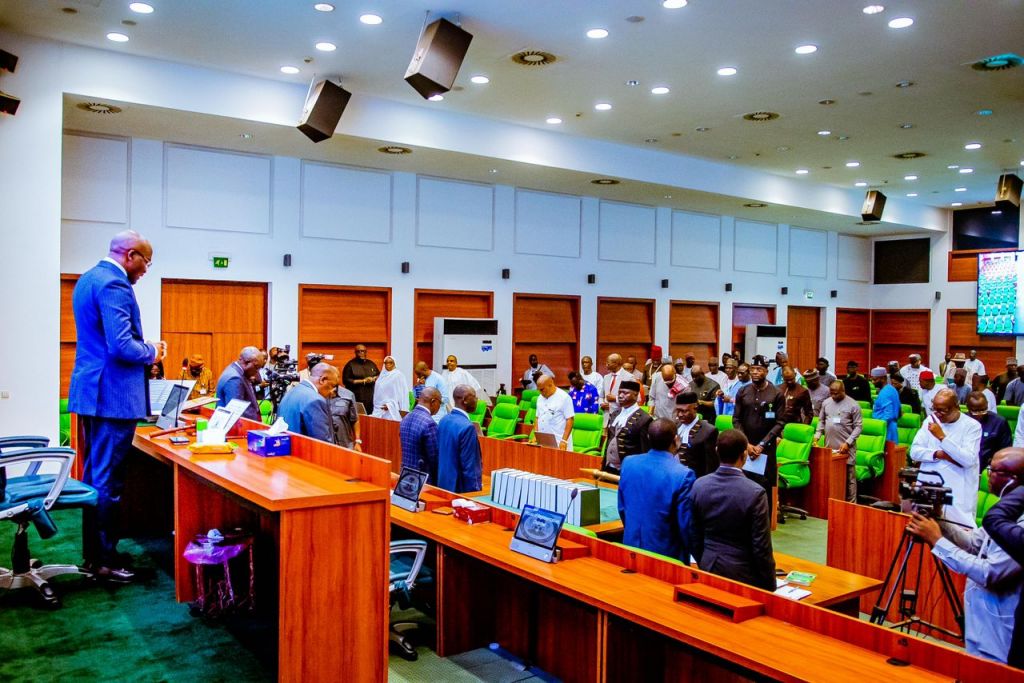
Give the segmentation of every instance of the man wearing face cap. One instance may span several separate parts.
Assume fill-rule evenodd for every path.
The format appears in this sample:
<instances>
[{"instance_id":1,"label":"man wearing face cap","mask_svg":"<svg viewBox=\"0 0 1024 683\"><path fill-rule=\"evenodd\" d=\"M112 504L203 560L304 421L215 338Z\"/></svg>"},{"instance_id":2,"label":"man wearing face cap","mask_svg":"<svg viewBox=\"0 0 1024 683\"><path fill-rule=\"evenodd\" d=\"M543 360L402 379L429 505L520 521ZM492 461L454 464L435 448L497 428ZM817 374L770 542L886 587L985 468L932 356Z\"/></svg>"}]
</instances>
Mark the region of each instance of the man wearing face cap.
<instances>
[{"instance_id":1,"label":"man wearing face cap","mask_svg":"<svg viewBox=\"0 0 1024 683\"><path fill-rule=\"evenodd\" d=\"M871 381L878 390L878 394L874 402L872 410L872 418L885 421L887 424L886 441L898 442L898 432L897 425L901 410L898 391L890 384L888 374L885 368L876 367L871 370Z\"/></svg>"},{"instance_id":2,"label":"man wearing face cap","mask_svg":"<svg viewBox=\"0 0 1024 683\"><path fill-rule=\"evenodd\" d=\"M936 385L935 376L932 371L924 371L919 375L922 412L926 414L932 412L933 408L933 401L936 395L945 385Z\"/></svg>"},{"instance_id":3,"label":"man wearing face cap","mask_svg":"<svg viewBox=\"0 0 1024 683\"><path fill-rule=\"evenodd\" d=\"M675 418L679 443L677 454L681 462L694 471L698 478L717 470L719 463L716 451L717 433L716 427L698 415L698 395L689 390L675 397Z\"/></svg>"},{"instance_id":4,"label":"man wearing face cap","mask_svg":"<svg viewBox=\"0 0 1024 683\"><path fill-rule=\"evenodd\" d=\"M640 390L640 383L630 380L619 382L616 405L609 417L607 443L604 462L602 469L613 474L620 474L621 462L628 456L649 451L648 427L653 419L649 414L640 409L638 402Z\"/></svg>"},{"instance_id":5,"label":"man wearing face cap","mask_svg":"<svg viewBox=\"0 0 1024 683\"><path fill-rule=\"evenodd\" d=\"M747 471L745 475L766 489L769 508L769 520L772 513L772 500L771 489L777 485L776 443L785 425L785 404L783 396L777 387L767 381L768 367L763 357L757 357L750 365L751 383L740 390L736 397L733 424L735 428L743 432L749 442L748 451L748 458L752 460L763 457L767 459L764 476Z\"/></svg>"}]
</instances>

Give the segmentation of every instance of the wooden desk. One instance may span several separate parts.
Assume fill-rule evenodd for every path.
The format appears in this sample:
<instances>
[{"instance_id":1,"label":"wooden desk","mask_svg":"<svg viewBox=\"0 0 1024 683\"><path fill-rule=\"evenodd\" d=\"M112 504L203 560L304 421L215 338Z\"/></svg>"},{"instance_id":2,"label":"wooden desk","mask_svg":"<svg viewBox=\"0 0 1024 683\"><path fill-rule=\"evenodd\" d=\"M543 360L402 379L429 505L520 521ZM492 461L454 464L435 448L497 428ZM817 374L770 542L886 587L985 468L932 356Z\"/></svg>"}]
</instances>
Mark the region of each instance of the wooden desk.
<instances>
[{"instance_id":1,"label":"wooden desk","mask_svg":"<svg viewBox=\"0 0 1024 683\"><path fill-rule=\"evenodd\" d=\"M811 605L803 604L696 570L656 559L590 537L564 532L563 538L588 550L584 556L554 564L543 563L509 550L514 514L495 508L493 523L467 525L451 517L392 509L392 524L436 543L438 654L444 657L494 642L566 681L727 679L750 680L764 676L781 680L861 681L865 680L964 681L1022 681L1024 673L970 656L939 644L912 638ZM674 585L699 584L763 604L764 614L738 623L712 610L673 601ZM910 663L907 667L887 663L889 657Z\"/></svg>"},{"instance_id":2,"label":"wooden desk","mask_svg":"<svg viewBox=\"0 0 1024 683\"><path fill-rule=\"evenodd\" d=\"M827 520L828 512L828 499L835 498L845 501L846 487L846 456L835 453L830 449L816 446L811 449L809 461L811 480L807 487L791 490L779 489L780 496L786 503L807 511L810 516Z\"/></svg>"},{"instance_id":3,"label":"wooden desk","mask_svg":"<svg viewBox=\"0 0 1024 683\"><path fill-rule=\"evenodd\" d=\"M855 618L859 616L859 599L861 595L877 591L881 584L881 580L823 565L775 551L774 555L777 569L787 572L794 571L816 574L817 578L806 588L812 593L801 601L806 604L817 605Z\"/></svg>"},{"instance_id":4,"label":"wooden desk","mask_svg":"<svg viewBox=\"0 0 1024 683\"><path fill-rule=\"evenodd\" d=\"M232 455L197 456L185 447L172 446L165 438L149 438L155 427L139 428L133 444L140 451L172 467L174 487L175 583L177 600L185 602L196 597L191 567L181 554L195 534L214 528L227 529L240 526L257 532L256 554L276 557L275 562L262 562L274 576L268 591L277 607L278 637L278 677L280 681L386 680L387 674L389 543L389 463L293 434L291 457L261 458L242 448ZM244 429L263 427L243 420L242 435L228 439L245 444ZM271 597L260 591L256 600L269 601Z\"/></svg>"},{"instance_id":5,"label":"wooden desk","mask_svg":"<svg viewBox=\"0 0 1024 683\"><path fill-rule=\"evenodd\" d=\"M862 493L886 501L899 502L899 471L907 466L908 450L906 446L887 441L885 452L885 465L882 475L862 484Z\"/></svg>"}]
</instances>

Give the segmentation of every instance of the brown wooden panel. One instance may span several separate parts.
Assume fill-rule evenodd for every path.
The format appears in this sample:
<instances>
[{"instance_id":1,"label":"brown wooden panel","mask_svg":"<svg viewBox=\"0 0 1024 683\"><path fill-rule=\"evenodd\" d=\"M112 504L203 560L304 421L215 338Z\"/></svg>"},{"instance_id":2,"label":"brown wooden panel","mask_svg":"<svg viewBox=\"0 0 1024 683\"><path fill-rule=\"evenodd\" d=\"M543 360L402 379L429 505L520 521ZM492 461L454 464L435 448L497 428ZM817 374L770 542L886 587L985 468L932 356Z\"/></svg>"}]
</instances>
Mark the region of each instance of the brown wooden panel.
<instances>
[{"instance_id":1,"label":"brown wooden panel","mask_svg":"<svg viewBox=\"0 0 1024 683\"><path fill-rule=\"evenodd\" d=\"M990 335L981 336L977 335L977 309L948 309L947 314L947 350L954 354L960 352L967 354L973 349L977 351L978 356L984 363L990 378L1004 372L1006 358L1015 356L1015 338Z\"/></svg>"},{"instance_id":2,"label":"brown wooden panel","mask_svg":"<svg viewBox=\"0 0 1024 683\"><path fill-rule=\"evenodd\" d=\"M63 398L69 395L70 376L75 363L76 346L76 342L60 342L60 396Z\"/></svg>"},{"instance_id":3,"label":"brown wooden panel","mask_svg":"<svg viewBox=\"0 0 1024 683\"><path fill-rule=\"evenodd\" d=\"M414 339L413 362L422 361L433 366L433 340L434 318L493 318L493 292L475 291L416 289L414 293Z\"/></svg>"},{"instance_id":4,"label":"brown wooden panel","mask_svg":"<svg viewBox=\"0 0 1024 683\"><path fill-rule=\"evenodd\" d=\"M380 365L384 356L390 353L391 288L355 287L299 284L299 326L298 355L300 359L308 352L328 353L335 356L333 364L341 368L354 356L353 349L358 344L366 344L369 358Z\"/></svg>"},{"instance_id":5,"label":"brown wooden panel","mask_svg":"<svg viewBox=\"0 0 1024 683\"><path fill-rule=\"evenodd\" d=\"M670 301L669 341L668 353L674 357L684 357L686 353L692 353L703 363L705 359L718 355L719 302Z\"/></svg>"},{"instance_id":6,"label":"brown wooden panel","mask_svg":"<svg viewBox=\"0 0 1024 683\"><path fill-rule=\"evenodd\" d=\"M982 253L1005 252L1017 251L1013 248L1004 248L1002 249L967 250L957 250L948 252L948 263L947 278L948 282L967 281L978 281L978 255Z\"/></svg>"},{"instance_id":7,"label":"brown wooden panel","mask_svg":"<svg viewBox=\"0 0 1024 683\"><path fill-rule=\"evenodd\" d=\"M512 375L506 387L510 392L521 388L520 379L528 366L529 354L537 354L539 361L547 365L556 374L556 382L563 387L568 385L568 372L577 370L579 361L579 314L580 300L578 296L523 293L513 293Z\"/></svg>"},{"instance_id":8,"label":"brown wooden panel","mask_svg":"<svg viewBox=\"0 0 1024 683\"><path fill-rule=\"evenodd\" d=\"M871 313L871 341L870 362L872 366L884 366L891 360L895 360L902 365L911 353L921 354L923 358L929 358L930 336L930 309L917 309L885 310L873 309Z\"/></svg>"},{"instance_id":9,"label":"brown wooden panel","mask_svg":"<svg viewBox=\"0 0 1024 683\"><path fill-rule=\"evenodd\" d=\"M612 346L619 343L649 345L653 343L655 324L655 299L632 299L597 297L597 341L600 348L601 344ZM638 361L646 360L649 348L644 352L642 360L638 355Z\"/></svg>"},{"instance_id":10,"label":"brown wooden panel","mask_svg":"<svg viewBox=\"0 0 1024 683\"><path fill-rule=\"evenodd\" d=\"M235 348L233 356L228 356L223 365L215 365L210 361L213 357L213 342L214 334L210 332L185 333L179 332L166 332L162 335L168 346L168 353L163 362L166 379L175 379L181 376L182 361L192 354L202 354L215 376L225 367L236 358L241 347Z\"/></svg>"},{"instance_id":11,"label":"brown wooden panel","mask_svg":"<svg viewBox=\"0 0 1024 683\"><path fill-rule=\"evenodd\" d=\"M749 324L775 324L776 318L776 309L774 305L758 304L733 304L732 321L732 342L733 350L737 349L742 351L745 359L748 355L744 348L745 340L745 326Z\"/></svg>"},{"instance_id":12,"label":"brown wooden panel","mask_svg":"<svg viewBox=\"0 0 1024 683\"><path fill-rule=\"evenodd\" d=\"M821 354L820 343L821 314L823 309L817 307L789 306L787 314L787 352L791 363L794 367L804 370L814 367L817 359Z\"/></svg>"},{"instance_id":13,"label":"brown wooden panel","mask_svg":"<svg viewBox=\"0 0 1024 683\"><path fill-rule=\"evenodd\" d=\"M870 309L838 308L836 319L836 347L833 368L833 372L838 375L845 373L847 363L852 359L858 363L863 373L869 364L870 315Z\"/></svg>"},{"instance_id":14,"label":"brown wooden panel","mask_svg":"<svg viewBox=\"0 0 1024 683\"><path fill-rule=\"evenodd\" d=\"M80 276L76 274L60 274L60 325L59 329L60 349L59 369L60 377L60 397L67 397L69 388L71 374L73 369L75 358L77 335L72 306L72 295L74 287Z\"/></svg>"}]
</instances>

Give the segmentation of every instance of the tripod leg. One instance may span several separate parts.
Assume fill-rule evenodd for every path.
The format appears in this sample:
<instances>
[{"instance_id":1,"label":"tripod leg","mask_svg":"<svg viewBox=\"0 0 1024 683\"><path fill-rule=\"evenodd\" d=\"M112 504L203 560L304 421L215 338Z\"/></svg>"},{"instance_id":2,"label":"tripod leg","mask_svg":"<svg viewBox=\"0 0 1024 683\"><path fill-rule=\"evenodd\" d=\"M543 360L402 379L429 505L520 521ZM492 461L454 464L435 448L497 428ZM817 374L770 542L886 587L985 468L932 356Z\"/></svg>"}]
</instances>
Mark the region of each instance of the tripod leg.
<instances>
[{"instance_id":1,"label":"tripod leg","mask_svg":"<svg viewBox=\"0 0 1024 683\"><path fill-rule=\"evenodd\" d=\"M965 619L963 603L961 598L957 592L948 567L942 563L939 559L933 556L936 566L936 570L940 578L942 588L959 630L959 636L962 640L964 636Z\"/></svg>"},{"instance_id":2,"label":"tripod leg","mask_svg":"<svg viewBox=\"0 0 1024 683\"><path fill-rule=\"evenodd\" d=\"M872 610L870 622L879 625L883 624L891 607L894 598L901 585L905 584L905 579L907 563L914 546L913 539L905 532L901 537L900 541L894 554L881 589L879 598Z\"/></svg>"}]
</instances>

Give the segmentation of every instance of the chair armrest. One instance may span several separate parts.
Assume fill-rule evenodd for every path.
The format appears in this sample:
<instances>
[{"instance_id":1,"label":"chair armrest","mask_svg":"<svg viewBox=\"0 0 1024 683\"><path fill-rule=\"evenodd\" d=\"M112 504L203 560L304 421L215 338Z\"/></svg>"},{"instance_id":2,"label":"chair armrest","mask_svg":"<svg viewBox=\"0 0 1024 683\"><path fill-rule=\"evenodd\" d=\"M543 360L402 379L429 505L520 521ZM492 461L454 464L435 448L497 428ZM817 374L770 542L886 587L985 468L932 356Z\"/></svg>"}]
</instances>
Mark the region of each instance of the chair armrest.
<instances>
[{"instance_id":1,"label":"chair armrest","mask_svg":"<svg viewBox=\"0 0 1024 683\"><path fill-rule=\"evenodd\" d=\"M391 542L389 555L392 557L396 555L407 554L413 554L412 566L406 573L389 573L389 582L393 591L397 582L402 582L405 589L412 589L424 562L427 549L427 542L420 540L400 540Z\"/></svg>"},{"instance_id":2,"label":"chair armrest","mask_svg":"<svg viewBox=\"0 0 1024 683\"><path fill-rule=\"evenodd\" d=\"M44 436L28 435L23 435L19 436L12 436L0 437L0 450L16 448L43 448L49 445L49 438Z\"/></svg>"},{"instance_id":3,"label":"chair armrest","mask_svg":"<svg viewBox=\"0 0 1024 683\"><path fill-rule=\"evenodd\" d=\"M520 440L529 439L530 435L519 434L509 435L509 436L504 438L511 440Z\"/></svg>"},{"instance_id":4,"label":"chair armrest","mask_svg":"<svg viewBox=\"0 0 1024 683\"><path fill-rule=\"evenodd\" d=\"M58 462L60 466L60 471L55 478L50 490L44 500L43 508L49 510L60 495L68 479L76 454L73 449L57 447L53 448L46 448L24 449L13 451L0 455L0 461L4 466L50 462ZM17 485L18 477L8 478L7 488Z\"/></svg>"}]
</instances>

